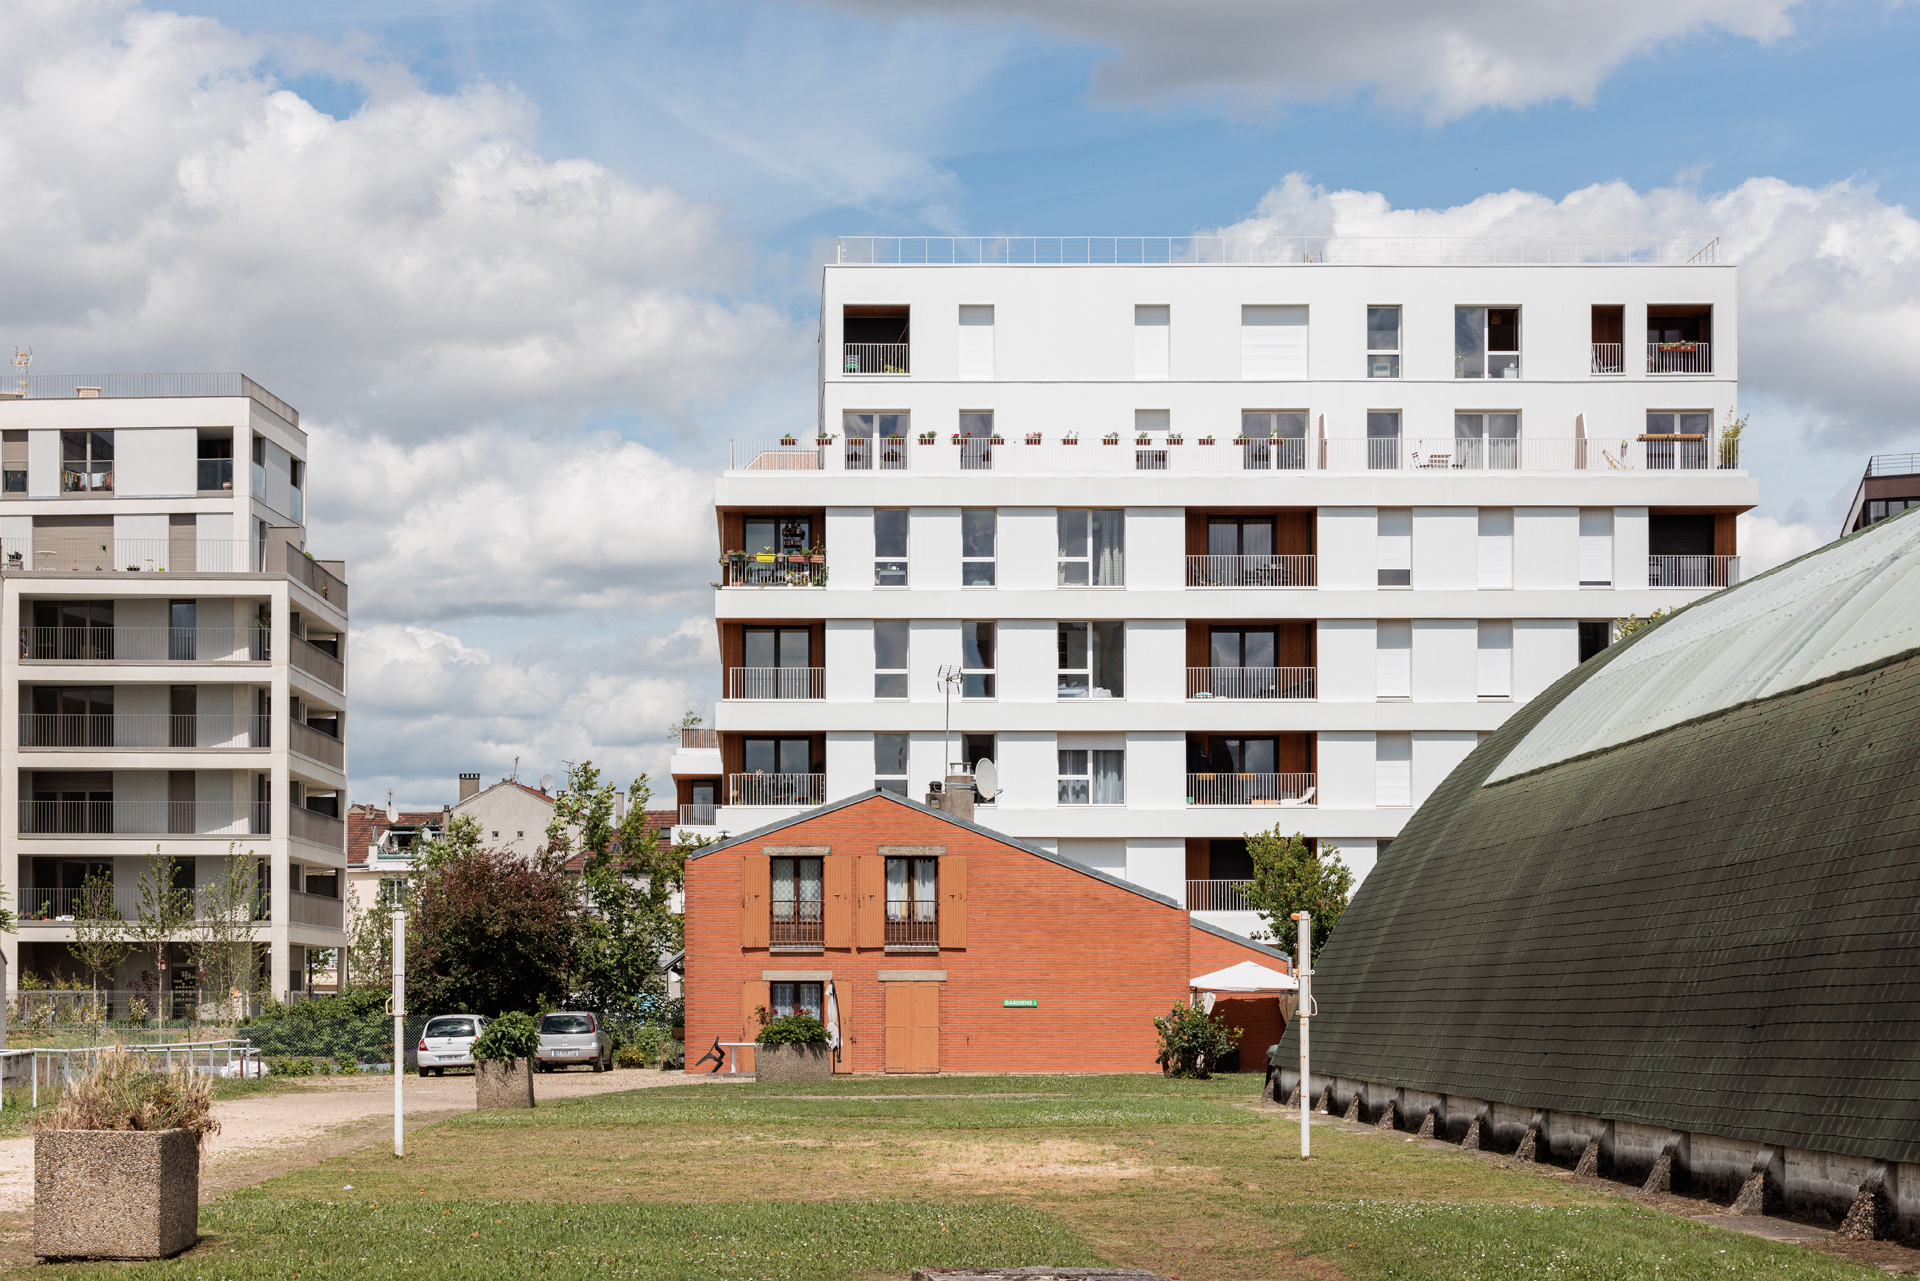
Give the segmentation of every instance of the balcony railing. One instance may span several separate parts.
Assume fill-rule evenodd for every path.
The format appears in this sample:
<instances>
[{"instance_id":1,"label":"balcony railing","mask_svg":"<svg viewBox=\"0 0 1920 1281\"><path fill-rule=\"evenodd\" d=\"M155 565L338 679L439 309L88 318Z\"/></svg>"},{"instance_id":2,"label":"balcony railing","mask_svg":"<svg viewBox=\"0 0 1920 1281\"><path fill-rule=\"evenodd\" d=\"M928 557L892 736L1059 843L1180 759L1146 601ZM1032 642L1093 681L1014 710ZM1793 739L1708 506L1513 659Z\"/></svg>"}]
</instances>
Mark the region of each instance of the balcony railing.
<instances>
[{"instance_id":1,"label":"balcony railing","mask_svg":"<svg viewBox=\"0 0 1920 1281\"><path fill-rule=\"evenodd\" d=\"M1712 372L1709 343L1704 342L1683 342L1679 343L1648 343L1646 349L1646 369L1649 374L1672 373L1704 374Z\"/></svg>"},{"instance_id":2,"label":"balcony railing","mask_svg":"<svg viewBox=\"0 0 1920 1281\"><path fill-rule=\"evenodd\" d=\"M1619 343L1593 343L1591 347L1591 357L1590 370L1591 374L1624 374L1624 346Z\"/></svg>"},{"instance_id":3,"label":"balcony railing","mask_svg":"<svg viewBox=\"0 0 1920 1281\"><path fill-rule=\"evenodd\" d=\"M772 950L795 950L818 951L824 946L823 902L818 899L773 899L770 942Z\"/></svg>"},{"instance_id":4,"label":"balcony railing","mask_svg":"<svg viewBox=\"0 0 1920 1281\"><path fill-rule=\"evenodd\" d=\"M299 721L290 721L290 746L292 750L321 763L337 769L344 768L344 743L338 738Z\"/></svg>"},{"instance_id":5,"label":"balcony railing","mask_svg":"<svg viewBox=\"0 0 1920 1281\"><path fill-rule=\"evenodd\" d=\"M30 887L20 890L20 918L29 921L71 921L83 906L84 888L63 888L51 889ZM140 908L138 883L119 882L112 885L112 909L126 920L136 920ZM203 921L218 915L213 892L205 888L192 891L193 919ZM250 919L256 923L270 920L270 905L264 893L254 903ZM334 904L333 923L336 929L340 924L339 899L323 899ZM294 899L323 897L295 892ZM325 924L324 920L304 923Z\"/></svg>"},{"instance_id":6,"label":"balcony railing","mask_svg":"<svg viewBox=\"0 0 1920 1281\"><path fill-rule=\"evenodd\" d=\"M688 804L679 806L679 826L716 826L717 805L709 804Z\"/></svg>"},{"instance_id":7,"label":"balcony railing","mask_svg":"<svg viewBox=\"0 0 1920 1281\"><path fill-rule=\"evenodd\" d=\"M817 562L809 558L793 556L731 553L723 563L722 587L822 587L827 583L827 568L823 557Z\"/></svg>"},{"instance_id":8,"label":"balcony railing","mask_svg":"<svg viewBox=\"0 0 1920 1281\"><path fill-rule=\"evenodd\" d=\"M815 700L822 698L824 669L819 667L738 667L729 669L727 698L732 699L770 699Z\"/></svg>"},{"instance_id":9,"label":"balcony railing","mask_svg":"<svg viewBox=\"0 0 1920 1281\"><path fill-rule=\"evenodd\" d=\"M202 836L226 838L269 835L270 807L266 802L243 803L110 800L85 801L23 800L18 808L21 834L43 836L77 835Z\"/></svg>"},{"instance_id":10,"label":"balcony railing","mask_svg":"<svg viewBox=\"0 0 1920 1281\"><path fill-rule=\"evenodd\" d=\"M1316 698L1316 669L1311 667L1270 668L1266 667L1189 667L1187 671L1187 699L1225 699L1298 700Z\"/></svg>"},{"instance_id":11,"label":"balcony railing","mask_svg":"<svg viewBox=\"0 0 1920 1281\"><path fill-rule=\"evenodd\" d=\"M1187 778L1187 804L1195 806L1211 805L1234 806L1300 806L1312 804L1316 791L1314 774L1188 773Z\"/></svg>"},{"instance_id":12,"label":"balcony railing","mask_svg":"<svg viewBox=\"0 0 1920 1281\"><path fill-rule=\"evenodd\" d=\"M791 774L741 773L728 775L728 804L738 806L804 807L822 805L824 792L824 773Z\"/></svg>"},{"instance_id":13,"label":"balcony railing","mask_svg":"<svg viewBox=\"0 0 1920 1281\"><path fill-rule=\"evenodd\" d=\"M1657 588L1719 588L1736 584L1739 580L1739 557L1703 555L1655 555L1649 557L1649 586Z\"/></svg>"},{"instance_id":14,"label":"balcony railing","mask_svg":"<svg viewBox=\"0 0 1920 1281\"><path fill-rule=\"evenodd\" d=\"M895 436L874 438L848 437L844 440L842 457L844 470L908 470L908 452L912 443L908 438Z\"/></svg>"},{"instance_id":15,"label":"balcony railing","mask_svg":"<svg viewBox=\"0 0 1920 1281\"><path fill-rule=\"evenodd\" d=\"M715 728L699 727L682 727L680 731L680 745L683 750L717 750L719 746L718 732Z\"/></svg>"},{"instance_id":16,"label":"balcony railing","mask_svg":"<svg viewBox=\"0 0 1920 1281\"><path fill-rule=\"evenodd\" d=\"M219 459L197 459L197 489L201 492L224 492L233 490L233 460L229 458Z\"/></svg>"},{"instance_id":17,"label":"balcony railing","mask_svg":"<svg viewBox=\"0 0 1920 1281\"><path fill-rule=\"evenodd\" d=\"M343 902L340 898L299 891L290 891L290 921L294 924L336 929L342 928L344 917Z\"/></svg>"},{"instance_id":18,"label":"balcony railing","mask_svg":"<svg viewBox=\"0 0 1920 1281\"><path fill-rule=\"evenodd\" d=\"M268 658L270 633L264 628L137 626L22 626L20 658L31 661L80 662L179 662L264 661Z\"/></svg>"},{"instance_id":19,"label":"balcony railing","mask_svg":"<svg viewBox=\"0 0 1920 1281\"><path fill-rule=\"evenodd\" d=\"M344 820L298 805L290 807L291 820L290 834L294 837L335 850L343 850L345 845L346 827Z\"/></svg>"},{"instance_id":20,"label":"balcony railing","mask_svg":"<svg viewBox=\"0 0 1920 1281\"><path fill-rule=\"evenodd\" d=\"M906 374L910 372L910 343L846 343L844 347L843 372L849 374Z\"/></svg>"},{"instance_id":21,"label":"balcony railing","mask_svg":"<svg viewBox=\"0 0 1920 1281\"><path fill-rule=\"evenodd\" d=\"M889 899L886 903L886 915L884 925L884 944L888 949L899 950L938 951L937 905L932 902L917 902L906 900Z\"/></svg>"},{"instance_id":22,"label":"balcony railing","mask_svg":"<svg viewBox=\"0 0 1920 1281\"><path fill-rule=\"evenodd\" d=\"M128 749L180 747L231 750L261 749L269 746L269 717L262 716L175 715L162 713L116 713L103 715L22 713L20 719L21 748Z\"/></svg>"},{"instance_id":23,"label":"balcony railing","mask_svg":"<svg viewBox=\"0 0 1920 1281\"><path fill-rule=\"evenodd\" d=\"M251 573L264 572L264 544L243 540L196 539L176 541L165 538L113 538L106 538L79 551L38 548L17 567L38 570L106 572L120 571L153 572Z\"/></svg>"},{"instance_id":24,"label":"balcony railing","mask_svg":"<svg viewBox=\"0 0 1920 1281\"><path fill-rule=\"evenodd\" d=\"M1246 895L1252 881L1237 879L1189 879L1186 883L1186 905L1189 911L1231 911L1256 910Z\"/></svg>"},{"instance_id":25,"label":"balcony railing","mask_svg":"<svg viewBox=\"0 0 1920 1281\"><path fill-rule=\"evenodd\" d=\"M289 656L292 666L317 678L335 689L345 691L344 665L341 659L302 638L294 637L291 641Z\"/></svg>"},{"instance_id":26,"label":"balcony railing","mask_svg":"<svg viewBox=\"0 0 1920 1281\"><path fill-rule=\"evenodd\" d=\"M344 613L348 611L348 588L346 583L310 557L290 547L286 553L286 572L289 577L302 584Z\"/></svg>"},{"instance_id":27,"label":"balcony railing","mask_svg":"<svg viewBox=\"0 0 1920 1281\"><path fill-rule=\"evenodd\" d=\"M1187 586L1249 588L1282 587L1312 587L1316 585L1316 558L1312 555L1267 555L1263 556L1189 555L1187 559Z\"/></svg>"}]
</instances>

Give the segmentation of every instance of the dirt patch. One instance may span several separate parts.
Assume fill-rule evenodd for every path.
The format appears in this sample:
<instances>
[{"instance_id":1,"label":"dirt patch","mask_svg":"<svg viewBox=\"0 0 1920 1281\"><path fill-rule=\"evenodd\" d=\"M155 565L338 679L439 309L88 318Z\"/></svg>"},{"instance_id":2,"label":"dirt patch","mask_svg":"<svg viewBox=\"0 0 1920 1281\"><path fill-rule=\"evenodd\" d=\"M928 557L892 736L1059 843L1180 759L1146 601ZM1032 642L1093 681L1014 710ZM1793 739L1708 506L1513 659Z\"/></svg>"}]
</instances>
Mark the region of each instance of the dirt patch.
<instances>
[{"instance_id":1,"label":"dirt patch","mask_svg":"<svg viewBox=\"0 0 1920 1281\"><path fill-rule=\"evenodd\" d=\"M1167 1172L1124 1155L1117 1146L1070 1140L1054 1140L1030 1143L954 1142L918 1143L911 1145L919 1156L926 1177L937 1183L1000 1184L1033 1180L1081 1180L1100 1181L1138 1178Z\"/></svg>"}]
</instances>

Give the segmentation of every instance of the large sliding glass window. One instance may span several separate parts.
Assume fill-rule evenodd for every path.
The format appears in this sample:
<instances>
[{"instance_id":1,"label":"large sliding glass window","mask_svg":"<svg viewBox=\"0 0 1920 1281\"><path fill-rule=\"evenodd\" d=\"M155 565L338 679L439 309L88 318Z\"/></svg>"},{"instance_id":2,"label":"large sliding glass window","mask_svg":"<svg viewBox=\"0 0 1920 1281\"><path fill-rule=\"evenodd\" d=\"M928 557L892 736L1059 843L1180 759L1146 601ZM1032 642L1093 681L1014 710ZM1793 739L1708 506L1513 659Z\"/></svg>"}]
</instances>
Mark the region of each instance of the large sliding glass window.
<instances>
[{"instance_id":1,"label":"large sliding glass window","mask_svg":"<svg viewBox=\"0 0 1920 1281\"><path fill-rule=\"evenodd\" d=\"M1060 698L1120 698L1125 696L1125 627L1122 621L1099 621L1095 622L1062 622L1057 624L1058 675L1056 695Z\"/></svg>"},{"instance_id":2,"label":"large sliding glass window","mask_svg":"<svg viewBox=\"0 0 1920 1281\"><path fill-rule=\"evenodd\" d=\"M1520 378L1519 308L1456 307L1456 378Z\"/></svg>"},{"instance_id":3,"label":"large sliding glass window","mask_svg":"<svg viewBox=\"0 0 1920 1281\"><path fill-rule=\"evenodd\" d=\"M1123 510L1101 509L1059 509L1057 514L1058 556L1057 584L1061 586L1124 586L1124 567L1125 530Z\"/></svg>"}]
</instances>

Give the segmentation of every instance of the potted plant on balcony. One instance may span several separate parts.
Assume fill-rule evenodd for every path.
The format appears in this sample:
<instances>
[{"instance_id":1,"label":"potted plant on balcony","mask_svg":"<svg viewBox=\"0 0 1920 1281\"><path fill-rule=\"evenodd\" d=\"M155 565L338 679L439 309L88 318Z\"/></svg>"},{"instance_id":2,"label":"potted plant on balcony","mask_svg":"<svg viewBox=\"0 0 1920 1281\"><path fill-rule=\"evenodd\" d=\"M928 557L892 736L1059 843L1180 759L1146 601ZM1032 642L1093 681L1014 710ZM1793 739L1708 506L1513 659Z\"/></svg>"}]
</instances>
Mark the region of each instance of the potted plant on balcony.
<instances>
[{"instance_id":1,"label":"potted plant on balcony","mask_svg":"<svg viewBox=\"0 0 1920 1281\"><path fill-rule=\"evenodd\" d=\"M1136 434L1136 444L1140 446L1151 445L1151 438L1149 433L1143 431Z\"/></svg>"},{"instance_id":2,"label":"potted plant on balcony","mask_svg":"<svg viewBox=\"0 0 1920 1281\"><path fill-rule=\"evenodd\" d=\"M1079 439L1079 435L1077 431L1069 431L1063 434L1061 444L1069 446L1077 445Z\"/></svg>"},{"instance_id":3,"label":"potted plant on balcony","mask_svg":"<svg viewBox=\"0 0 1920 1281\"><path fill-rule=\"evenodd\" d=\"M780 442L781 446L786 447L791 447L797 445L797 437L791 434L781 436Z\"/></svg>"},{"instance_id":4,"label":"potted plant on balcony","mask_svg":"<svg viewBox=\"0 0 1920 1281\"><path fill-rule=\"evenodd\" d=\"M1032 446L1041 445L1043 442L1042 433L1036 432L1030 432L1025 434L1025 444Z\"/></svg>"},{"instance_id":5,"label":"potted plant on balcony","mask_svg":"<svg viewBox=\"0 0 1920 1281\"><path fill-rule=\"evenodd\" d=\"M100 1051L91 1070L70 1085L61 1103L35 1120L35 1186L33 1252L43 1258L156 1259L177 1254L197 1242L200 1151L207 1137L220 1128L211 1116L211 1080L185 1069L172 1073L151 1071L148 1060L115 1047Z\"/></svg>"},{"instance_id":6,"label":"potted plant on balcony","mask_svg":"<svg viewBox=\"0 0 1920 1281\"><path fill-rule=\"evenodd\" d=\"M1210 434L1197 438L1196 444L1202 446L1211 446L1215 444L1215 438Z\"/></svg>"},{"instance_id":7,"label":"potted plant on balcony","mask_svg":"<svg viewBox=\"0 0 1920 1281\"><path fill-rule=\"evenodd\" d=\"M762 1023L757 1039L755 1071L757 1081L822 1081L830 1079L832 1072L828 1031L819 1018L805 1012L774 1018L763 1007L755 1011Z\"/></svg>"},{"instance_id":8,"label":"potted plant on balcony","mask_svg":"<svg viewBox=\"0 0 1920 1281\"><path fill-rule=\"evenodd\" d=\"M1183 435L1177 431L1172 431L1167 435L1165 443L1170 446L1175 446L1183 444Z\"/></svg>"},{"instance_id":9,"label":"potted plant on balcony","mask_svg":"<svg viewBox=\"0 0 1920 1281\"><path fill-rule=\"evenodd\" d=\"M1103 445L1112 445L1117 446L1119 442L1119 432L1107 432L1102 438Z\"/></svg>"},{"instance_id":10,"label":"potted plant on balcony","mask_svg":"<svg viewBox=\"0 0 1920 1281\"><path fill-rule=\"evenodd\" d=\"M825 432L821 432L816 437L816 445L822 447L830 446L835 441L835 436Z\"/></svg>"},{"instance_id":11,"label":"potted plant on balcony","mask_svg":"<svg viewBox=\"0 0 1920 1281\"><path fill-rule=\"evenodd\" d=\"M918 443L922 445L930 445L936 442L936 433L930 430L921 432L918 437Z\"/></svg>"},{"instance_id":12,"label":"potted plant on balcony","mask_svg":"<svg viewBox=\"0 0 1920 1281\"><path fill-rule=\"evenodd\" d=\"M538 1027L533 1018L524 1012L511 1011L490 1022L475 1042L471 1053L475 1061L476 1110L535 1107L532 1066L539 1047Z\"/></svg>"}]
</instances>

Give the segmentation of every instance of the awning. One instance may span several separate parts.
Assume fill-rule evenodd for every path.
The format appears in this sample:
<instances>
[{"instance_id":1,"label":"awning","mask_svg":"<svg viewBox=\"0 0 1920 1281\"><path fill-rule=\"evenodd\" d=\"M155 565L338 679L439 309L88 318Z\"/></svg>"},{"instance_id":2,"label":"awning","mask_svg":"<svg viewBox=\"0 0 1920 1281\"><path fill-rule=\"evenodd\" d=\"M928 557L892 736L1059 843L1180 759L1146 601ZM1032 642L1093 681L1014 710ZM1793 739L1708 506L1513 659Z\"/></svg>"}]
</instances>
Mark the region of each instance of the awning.
<instances>
[{"instance_id":1,"label":"awning","mask_svg":"<svg viewBox=\"0 0 1920 1281\"><path fill-rule=\"evenodd\" d=\"M1293 977L1251 961L1246 961L1233 966L1194 978L1190 982L1190 988L1201 991L1226 992L1296 991L1299 985Z\"/></svg>"}]
</instances>

